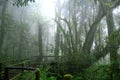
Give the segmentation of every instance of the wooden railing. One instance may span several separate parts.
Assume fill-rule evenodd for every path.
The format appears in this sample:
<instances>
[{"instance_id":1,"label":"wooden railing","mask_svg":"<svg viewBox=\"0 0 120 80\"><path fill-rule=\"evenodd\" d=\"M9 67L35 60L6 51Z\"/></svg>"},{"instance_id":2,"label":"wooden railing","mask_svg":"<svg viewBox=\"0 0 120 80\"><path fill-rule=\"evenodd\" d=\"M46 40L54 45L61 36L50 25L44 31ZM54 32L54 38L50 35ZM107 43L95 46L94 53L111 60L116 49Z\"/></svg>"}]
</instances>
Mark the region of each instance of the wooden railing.
<instances>
[{"instance_id":1,"label":"wooden railing","mask_svg":"<svg viewBox=\"0 0 120 80\"><path fill-rule=\"evenodd\" d=\"M5 80L5 76L8 76L6 74L7 73L7 68L9 69L10 68L11 71L10 71L12 73L12 76L10 75L10 77L16 76L16 73L17 73L17 76L20 73L23 74L24 70L26 70L24 69L26 67L27 68L27 67L29 68L31 65L32 60L26 60L15 64L10 64L10 65L7 65L8 67L5 68L5 66L3 67L4 64L6 64L6 62L8 62L8 61L2 61L2 62L0 62L0 80L3 80L3 76ZM17 69L17 70L14 69L11 70L11 68L15 68L15 67L17 68L17 67L21 67L21 69ZM10 74L9 72L8 74ZM6 80L8 80L7 78ZM31 69L31 68L30 68ZM18 72L18 73L17 72Z\"/></svg>"},{"instance_id":2,"label":"wooden railing","mask_svg":"<svg viewBox=\"0 0 120 80\"><path fill-rule=\"evenodd\" d=\"M11 66L30 66L32 61L33 60L27 60L14 64L8 65Z\"/></svg>"},{"instance_id":3,"label":"wooden railing","mask_svg":"<svg viewBox=\"0 0 120 80\"><path fill-rule=\"evenodd\" d=\"M2 63L0 63L0 74L2 71Z\"/></svg>"},{"instance_id":4,"label":"wooden railing","mask_svg":"<svg viewBox=\"0 0 120 80\"><path fill-rule=\"evenodd\" d=\"M2 63L0 63L0 79L2 79Z\"/></svg>"},{"instance_id":5,"label":"wooden railing","mask_svg":"<svg viewBox=\"0 0 120 80\"><path fill-rule=\"evenodd\" d=\"M27 63L27 66L30 66L32 61L33 60L24 60L24 61L14 64L9 65L10 66L23 66L24 67ZM0 74L3 73L3 70L6 65L8 65L7 62L8 63L14 61L12 60L6 60L4 61L0 61Z\"/></svg>"},{"instance_id":6,"label":"wooden railing","mask_svg":"<svg viewBox=\"0 0 120 80\"><path fill-rule=\"evenodd\" d=\"M31 60L26 60L22 62L19 62L20 63L12 64L12 65L9 65L9 67L21 67L21 68L24 68L24 67L30 67L31 66ZM21 70L21 74L23 74L24 71L24 69L20 69ZM13 70L14 71L14 70ZM12 72L12 71L11 72ZM14 72L13 72L14 73Z\"/></svg>"},{"instance_id":7,"label":"wooden railing","mask_svg":"<svg viewBox=\"0 0 120 80\"><path fill-rule=\"evenodd\" d=\"M4 73L4 68L6 64L6 62L9 60L4 60L6 61L0 61L0 80L2 80Z\"/></svg>"},{"instance_id":8,"label":"wooden railing","mask_svg":"<svg viewBox=\"0 0 120 80\"><path fill-rule=\"evenodd\" d=\"M29 70L34 71L31 73L33 74L29 76L26 80L31 80L33 75L36 74L35 75L35 80L40 80L40 70L37 68L25 67L6 67L5 70L4 76L4 80L9 80L9 71L12 70Z\"/></svg>"}]
</instances>

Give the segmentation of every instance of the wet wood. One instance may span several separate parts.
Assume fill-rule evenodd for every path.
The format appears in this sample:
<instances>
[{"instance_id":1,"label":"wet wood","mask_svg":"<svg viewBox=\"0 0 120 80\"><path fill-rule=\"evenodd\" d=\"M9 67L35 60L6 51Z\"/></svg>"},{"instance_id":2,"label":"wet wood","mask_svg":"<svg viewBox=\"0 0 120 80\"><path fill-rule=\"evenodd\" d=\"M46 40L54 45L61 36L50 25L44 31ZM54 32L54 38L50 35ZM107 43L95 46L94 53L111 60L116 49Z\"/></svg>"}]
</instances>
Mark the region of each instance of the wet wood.
<instances>
[{"instance_id":1,"label":"wet wood","mask_svg":"<svg viewBox=\"0 0 120 80\"><path fill-rule=\"evenodd\" d=\"M35 80L40 80L40 70L38 68L26 67L6 67L5 70L4 76L4 80L9 80L9 71L12 70L30 70L34 71L33 74L34 75L35 73ZM26 79L29 80L31 80L29 79L33 77L32 76L31 74L30 78Z\"/></svg>"}]
</instances>

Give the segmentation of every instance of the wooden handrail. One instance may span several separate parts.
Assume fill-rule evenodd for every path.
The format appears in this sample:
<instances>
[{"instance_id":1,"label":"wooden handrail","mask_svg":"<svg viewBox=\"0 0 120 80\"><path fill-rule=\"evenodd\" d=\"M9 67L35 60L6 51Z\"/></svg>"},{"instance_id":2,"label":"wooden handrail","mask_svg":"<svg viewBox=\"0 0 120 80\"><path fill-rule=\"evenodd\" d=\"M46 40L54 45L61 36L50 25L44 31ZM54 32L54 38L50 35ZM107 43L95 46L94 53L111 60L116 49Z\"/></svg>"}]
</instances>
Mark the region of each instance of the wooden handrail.
<instances>
[{"instance_id":1,"label":"wooden handrail","mask_svg":"<svg viewBox=\"0 0 120 80\"><path fill-rule=\"evenodd\" d=\"M8 58L5 59L7 60L0 60L0 64L1 63L11 62L14 61L14 60L14 59ZM21 61L32 61L29 59L21 59ZM16 61L19 61L19 59L18 59L15 60Z\"/></svg>"},{"instance_id":2,"label":"wooden handrail","mask_svg":"<svg viewBox=\"0 0 120 80\"><path fill-rule=\"evenodd\" d=\"M30 70L34 71L35 76L36 74L35 80L40 80L40 70L37 68L25 67L6 67L5 70L4 76L4 80L9 80L9 70L14 70L12 69L21 70Z\"/></svg>"},{"instance_id":3,"label":"wooden handrail","mask_svg":"<svg viewBox=\"0 0 120 80\"><path fill-rule=\"evenodd\" d=\"M0 63L0 74L2 71L2 63Z\"/></svg>"},{"instance_id":4,"label":"wooden handrail","mask_svg":"<svg viewBox=\"0 0 120 80\"><path fill-rule=\"evenodd\" d=\"M35 72L34 70L26 80L31 80L31 79L36 72L36 69Z\"/></svg>"},{"instance_id":5,"label":"wooden handrail","mask_svg":"<svg viewBox=\"0 0 120 80\"><path fill-rule=\"evenodd\" d=\"M22 70L20 69L27 70L35 70L37 68L27 67L7 67L4 69L9 69L13 70L11 69Z\"/></svg>"},{"instance_id":6,"label":"wooden handrail","mask_svg":"<svg viewBox=\"0 0 120 80\"><path fill-rule=\"evenodd\" d=\"M24 61L14 64L7 65L10 67L11 65L11 67L14 66L22 66L20 67L30 66L32 64L30 62L33 60L24 60ZM8 60L0 61L0 78L3 78L2 74L3 76L4 74L4 69L6 62L11 62L15 60L10 60L6 59ZM24 71L24 69L21 69L22 74Z\"/></svg>"},{"instance_id":7,"label":"wooden handrail","mask_svg":"<svg viewBox=\"0 0 120 80\"><path fill-rule=\"evenodd\" d=\"M30 80L34 74L36 75L35 79L36 78L35 80L40 80L40 70L39 69L35 69L37 70L33 71L31 75L30 74L30 78L29 76L26 80Z\"/></svg>"},{"instance_id":8,"label":"wooden handrail","mask_svg":"<svg viewBox=\"0 0 120 80\"><path fill-rule=\"evenodd\" d=\"M27 63L33 61L31 60L28 60L18 63L10 65L11 66L16 66Z\"/></svg>"},{"instance_id":9,"label":"wooden handrail","mask_svg":"<svg viewBox=\"0 0 120 80\"><path fill-rule=\"evenodd\" d=\"M21 66L22 68L27 66L26 65L28 62L30 66L30 62L33 60L27 60L19 63L9 65L9 67L11 67L15 66L13 67L17 66ZM21 69L21 73L25 72L24 71L24 69Z\"/></svg>"}]
</instances>

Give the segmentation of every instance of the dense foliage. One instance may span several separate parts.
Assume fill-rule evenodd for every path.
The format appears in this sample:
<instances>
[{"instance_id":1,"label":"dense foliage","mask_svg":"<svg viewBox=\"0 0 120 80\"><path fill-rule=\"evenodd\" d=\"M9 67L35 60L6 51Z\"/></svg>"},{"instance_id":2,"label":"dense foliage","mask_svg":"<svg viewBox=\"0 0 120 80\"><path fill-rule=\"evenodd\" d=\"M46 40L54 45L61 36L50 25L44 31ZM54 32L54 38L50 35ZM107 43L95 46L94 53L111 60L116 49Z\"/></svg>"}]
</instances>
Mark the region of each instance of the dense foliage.
<instances>
[{"instance_id":1,"label":"dense foliage","mask_svg":"<svg viewBox=\"0 0 120 80\"><path fill-rule=\"evenodd\" d=\"M40 11L31 3L32 7L28 5L31 1L35 3L35 0L0 0L0 80L3 76L3 72L4 68L10 65L16 64L20 62L28 59L32 61L31 67L39 67L40 71L40 80L63 80L61 79L69 80L120 80L120 61L119 63L120 57L120 21L120 17L119 10L120 0L62 0L56 0L55 13L55 19L49 23L45 21L43 17L39 16ZM17 80L23 80L29 76L32 73L26 70L22 75L17 77ZM34 16L30 13L36 9ZM35 79L35 75L33 75L33 80ZM20 66L23 67L29 67L28 66ZM22 5L24 7L18 7ZM97 65L97 63L101 63Z\"/></svg>"},{"instance_id":2,"label":"dense foliage","mask_svg":"<svg viewBox=\"0 0 120 80\"><path fill-rule=\"evenodd\" d=\"M29 2L35 2L35 0L14 0L16 1L12 4L17 6L19 7L20 6L27 6Z\"/></svg>"}]
</instances>

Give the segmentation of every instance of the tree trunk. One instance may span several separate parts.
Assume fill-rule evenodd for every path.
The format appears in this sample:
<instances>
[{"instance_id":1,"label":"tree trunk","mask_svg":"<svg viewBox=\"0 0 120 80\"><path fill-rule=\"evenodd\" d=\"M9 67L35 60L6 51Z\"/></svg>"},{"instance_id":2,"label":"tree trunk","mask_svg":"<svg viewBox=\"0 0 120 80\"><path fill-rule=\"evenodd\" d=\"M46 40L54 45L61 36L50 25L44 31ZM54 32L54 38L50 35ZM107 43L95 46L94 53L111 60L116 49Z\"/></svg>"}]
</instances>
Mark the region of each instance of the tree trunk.
<instances>
[{"instance_id":1,"label":"tree trunk","mask_svg":"<svg viewBox=\"0 0 120 80\"><path fill-rule=\"evenodd\" d=\"M6 25L5 20L7 19L5 19L7 7L8 0L5 0L2 8L1 20L0 33L0 54L2 54L2 47L5 35L5 29Z\"/></svg>"},{"instance_id":2,"label":"tree trunk","mask_svg":"<svg viewBox=\"0 0 120 80\"><path fill-rule=\"evenodd\" d=\"M40 61L41 62L43 58L43 46L42 33L42 24L40 23L38 23L38 38L39 42L38 40L39 46L39 54L38 61Z\"/></svg>"},{"instance_id":3,"label":"tree trunk","mask_svg":"<svg viewBox=\"0 0 120 80\"><path fill-rule=\"evenodd\" d=\"M83 45L82 52L83 53L89 54L90 52L91 46L92 46L95 34L96 33L97 25L101 20L107 13L108 12L104 13L103 9L102 11L102 6L100 5L98 14L95 20L91 26L90 25L90 29L87 35L86 34L86 38L85 41ZM110 10L112 10L114 8L118 7L120 4L120 0L116 2L115 2L111 8L110 6Z\"/></svg>"},{"instance_id":4,"label":"tree trunk","mask_svg":"<svg viewBox=\"0 0 120 80\"><path fill-rule=\"evenodd\" d=\"M90 54L89 54L90 53L90 49L91 49L94 40L94 37L96 32L96 29L97 29L97 24L101 21L102 18L107 15L108 12L104 12L102 8L104 7L100 5L99 12L94 22L93 22L93 24L90 26L90 30L88 31L88 34L86 35L86 38L82 48L82 51L81 52L82 54L86 56L83 56L83 58L85 58L85 64L89 61L89 57L88 57ZM118 7L120 5L120 0L119 1L115 2L115 4L114 3L112 7L111 6L109 10L112 10L114 8ZM96 59L99 60L101 57L104 57L106 55L103 53L102 54L94 54L95 57L98 57ZM107 54L108 53L108 45L103 50ZM91 65L91 63L87 67ZM96 55L99 55L99 56L96 56ZM87 56L88 55L88 56ZM88 57L88 58L87 57Z\"/></svg>"},{"instance_id":5,"label":"tree trunk","mask_svg":"<svg viewBox=\"0 0 120 80\"><path fill-rule=\"evenodd\" d=\"M59 52L60 44L60 31L58 27L59 27L57 24L57 29L55 39L55 48L54 52L55 56L55 60L58 61ZM61 21L59 20L58 20L59 22Z\"/></svg>"},{"instance_id":6,"label":"tree trunk","mask_svg":"<svg viewBox=\"0 0 120 80\"><path fill-rule=\"evenodd\" d=\"M99 9L99 12L95 20L91 26L90 25L90 29L87 34L86 37L85 41L82 48L82 52L81 53L85 54L89 54L90 52L91 47L93 43L95 34L96 33L97 25L101 20L104 16L105 14L104 15L101 9L101 6Z\"/></svg>"},{"instance_id":7,"label":"tree trunk","mask_svg":"<svg viewBox=\"0 0 120 80\"><path fill-rule=\"evenodd\" d=\"M111 70L111 74L110 72L111 76L111 79L113 80L114 79L113 76L114 74L117 78L119 68L118 57L118 55L117 50L118 50L117 46L118 44L116 42L117 37L118 36L114 35L114 27L115 29L113 18L112 10L109 10L108 14L106 16L106 20L108 28L108 36L110 37L109 42L110 40L109 47L110 56Z\"/></svg>"}]
</instances>

